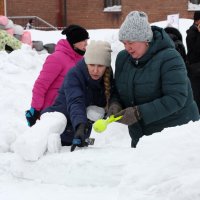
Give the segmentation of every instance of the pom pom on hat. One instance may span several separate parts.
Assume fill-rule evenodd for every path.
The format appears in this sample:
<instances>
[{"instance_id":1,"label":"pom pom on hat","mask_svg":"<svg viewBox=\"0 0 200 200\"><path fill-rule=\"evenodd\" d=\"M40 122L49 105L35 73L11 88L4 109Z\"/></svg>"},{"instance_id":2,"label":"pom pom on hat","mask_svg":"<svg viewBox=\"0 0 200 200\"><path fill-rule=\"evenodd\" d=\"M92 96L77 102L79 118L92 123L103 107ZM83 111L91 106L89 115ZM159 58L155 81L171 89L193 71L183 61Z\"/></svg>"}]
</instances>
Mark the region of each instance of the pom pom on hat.
<instances>
[{"instance_id":1,"label":"pom pom on hat","mask_svg":"<svg viewBox=\"0 0 200 200\"><path fill-rule=\"evenodd\" d=\"M71 45L81 41L85 41L83 40L89 39L89 35L86 29L78 25L71 25L69 26L64 29L63 28L62 34L65 35L66 35L67 39Z\"/></svg>"},{"instance_id":2,"label":"pom pom on hat","mask_svg":"<svg viewBox=\"0 0 200 200\"><path fill-rule=\"evenodd\" d=\"M102 65L109 67L111 66L111 52L112 52L110 43L109 43L105 41L96 41L92 40L88 46L87 44L86 51L86 52L84 56L86 65L87 64L91 64Z\"/></svg>"},{"instance_id":3,"label":"pom pom on hat","mask_svg":"<svg viewBox=\"0 0 200 200\"><path fill-rule=\"evenodd\" d=\"M151 41L153 37L153 33L151 29L151 27L148 21L148 17L146 14L146 13L138 11L133 11L129 13L122 24L119 31L119 40L122 41L126 41L124 40L131 41L145 41L149 42Z\"/></svg>"}]
</instances>

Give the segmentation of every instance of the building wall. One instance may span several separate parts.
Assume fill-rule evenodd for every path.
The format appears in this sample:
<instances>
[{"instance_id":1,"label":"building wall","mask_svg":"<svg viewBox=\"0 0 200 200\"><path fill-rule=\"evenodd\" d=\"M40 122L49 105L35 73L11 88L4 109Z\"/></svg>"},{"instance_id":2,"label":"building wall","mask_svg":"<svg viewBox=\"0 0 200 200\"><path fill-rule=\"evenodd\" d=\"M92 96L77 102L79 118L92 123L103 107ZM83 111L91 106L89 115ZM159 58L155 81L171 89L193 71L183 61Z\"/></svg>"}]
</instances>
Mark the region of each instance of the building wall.
<instances>
[{"instance_id":1,"label":"building wall","mask_svg":"<svg viewBox=\"0 0 200 200\"><path fill-rule=\"evenodd\" d=\"M0 0L0 15L4 15L4 1L2 0Z\"/></svg>"},{"instance_id":2,"label":"building wall","mask_svg":"<svg viewBox=\"0 0 200 200\"><path fill-rule=\"evenodd\" d=\"M59 25L59 8L59 1L55 0L7 0L7 16L37 16L43 19L49 23L55 26L57 26L58 23ZM22 24L20 25L24 25L26 24Z\"/></svg>"},{"instance_id":3,"label":"building wall","mask_svg":"<svg viewBox=\"0 0 200 200\"><path fill-rule=\"evenodd\" d=\"M193 12L187 10L188 0L153 0L149 1L145 0L121 0L122 8L122 12L103 12L104 6L104 0L40 0L7 0L7 16L37 16L45 20L51 24L58 27L73 23L80 24L88 29L103 28L118 28L125 18L128 13L133 10L141 10L145 12L149 15L149 21L152 22L166 20L167 15L179 13L181 18L192 18ZM67 7L66 12L64 12L64 2L67 2Z\"/></svg>"},{"instance_id":4,"label":"building wall","mask_svg":"<svg viewBox=\"0 0 200 200\"><path fill-rule=\"evenodd\" d=\"M99 28L118 28L125 18L128 13L133 10L141 10L145 12L149 15L149 21L152 22L166 20L167 15L179 13L181 18L192 18L193 12L187 10L188 4L188 0L153 0L149 1L145 0L121 0L122 7L122 11L119 13L111 13L103 12L104 6L104 0L75 0L77 1L71 0L67 0L68 4L68 8L67 13L68 23L76 23L81 24L90 29L98 27Z\"/></svg>"}]
</instances>

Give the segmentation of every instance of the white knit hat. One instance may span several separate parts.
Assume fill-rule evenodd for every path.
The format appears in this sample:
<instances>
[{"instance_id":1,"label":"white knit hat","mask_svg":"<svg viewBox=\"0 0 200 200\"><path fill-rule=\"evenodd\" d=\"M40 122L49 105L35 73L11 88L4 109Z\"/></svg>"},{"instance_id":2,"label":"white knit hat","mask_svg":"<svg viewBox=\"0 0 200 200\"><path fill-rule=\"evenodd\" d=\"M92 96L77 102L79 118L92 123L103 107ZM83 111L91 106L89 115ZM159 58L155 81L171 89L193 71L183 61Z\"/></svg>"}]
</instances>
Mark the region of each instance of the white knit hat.
<instances>
[{"instance_id":1,"label":"white knit hat","mask_svg":"<svg viewBox=\"0 0 200 200\"><path fill-rule=\"evenodd\" d=\"M13 28L14 30L14 34L17 35L22 35L24 30L22 26L21 25L17 25L15 23Z\"/></svg>"},{"instance_id":2,"label":"white knit hat","mask_svg":"<svg viewBox=\"0 0 200 200\"><path fill-rule=\"evenodd\" d=\"M6 24L5 29L9 29L14 27L14 25L13 21L9 19L7 25Z\"/></svg>"},{"instance_id":3,"label":"white knit hat","mask_svg":"<svg viewBox=\"0 0 200 200\"><path fill-rule=\"evenodd\" d=\"M103 65L109 67L111 66L111 52L112 52L110 43L109 43L105 41L96 41L92 40L86 48L86 52L84 56L86 64L92 64Z\"/></svg>"},{"instance_id":4,"label":"white knit hat","mask_svg":"<svg viewBox=\"0 0 200 200\"><path fill-rule=\"evenodd\" d=\"M122 24L119 31L119 40L122 41L126 41L124 40L131 41L145 41L149 42L151 41L153 37L153 33L151 29L151 27L148 21L148 17L146 13L139 11L131 11L127 16L125 20Z\"/></svg>"}]
</instances>

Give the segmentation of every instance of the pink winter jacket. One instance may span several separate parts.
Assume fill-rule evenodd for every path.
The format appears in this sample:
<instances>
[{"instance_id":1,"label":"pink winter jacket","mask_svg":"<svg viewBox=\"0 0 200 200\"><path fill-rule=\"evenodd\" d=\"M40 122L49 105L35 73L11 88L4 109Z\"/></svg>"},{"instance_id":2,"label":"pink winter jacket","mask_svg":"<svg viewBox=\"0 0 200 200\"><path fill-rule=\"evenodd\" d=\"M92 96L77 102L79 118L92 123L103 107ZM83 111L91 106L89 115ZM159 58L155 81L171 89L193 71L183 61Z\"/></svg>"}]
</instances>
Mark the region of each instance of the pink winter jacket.
<instances>
[{"instance_id":1,"label":"pink winter jacket","mask_svg":"<svg viewBox=\"0 0 200 200\"><path fill-rule=\"evenodd\" d=\"M80 55L73 50L69 43L66 39L62 39L58 41L58 42L55 49L55 52L47 57L47 58L40 73L40 74L35 82L32 92L33 93L31 106L37 110L40 111L52 105L58 93L58 89L59 89L63 81L64 77L69 70L71 68L80 60L84 57Z\"/></svg>"}]
</instances>

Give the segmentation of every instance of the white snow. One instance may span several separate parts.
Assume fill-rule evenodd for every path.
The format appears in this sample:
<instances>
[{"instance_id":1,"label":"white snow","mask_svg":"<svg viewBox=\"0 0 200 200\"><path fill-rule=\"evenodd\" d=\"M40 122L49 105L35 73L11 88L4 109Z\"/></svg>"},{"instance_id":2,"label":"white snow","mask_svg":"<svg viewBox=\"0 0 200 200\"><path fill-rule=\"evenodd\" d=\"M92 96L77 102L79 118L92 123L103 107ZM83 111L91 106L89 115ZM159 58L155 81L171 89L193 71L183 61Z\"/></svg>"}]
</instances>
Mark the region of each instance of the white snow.
<instances>
[{"instance_id":1,"label":"white snow","mask_svg":"<svg viewBox=\"0 0 200 200\"><path fill-rule=\"evenodd\" d=\"M82 149L77 148L74 152L70 152L70 147L63 147L59 153L47 153L36 162L31 162L25 161L12 151L14 142L19 135L23 134L30 129L27 125L24 113L30 106L33 84L39 73L46 57L47 53L39 53L31 49L29 46L23 45L22 50L17 50L9 54L3 51L0 52L0 89L1 93L0 102L0 192L0 200L64 200L68 199L79 200L87 199L88 200L147 200L200 200L200 157L198 152L200 152L200 122L189 122L188 124L172 128L167 128L160 133L156 133L150 136L146 136L141 139L136 149L130 149L130 138L126 126L119 124L115 122L109 125L105 132L98 134L93 131L91 137L95 137L95 145ZM116 55L124 47L118 40L118 29L103 29L99 30L89 30L91 39L99 39L109 41L112 46L112 62L113 70ZM44 44L49 43L56 43L62 36L59 31L48 31L50 32L32 30L32 40L41 40ZM192 23L192 20L182 19L178 23L185 42L186 31ZM159 26L166 27L167 21L154 23Z\"/></svg>"},{"instance_id":2,"label":"white snow","mask_svg":"<svg viewBox=\"0 0 200 200\"><path fill-rule=\"evenodd\" d=\"M189 1L188 2L188 10L191 11L200 10L200 4L196 4L192 3Z\"/></svg>"}]
</instances>

